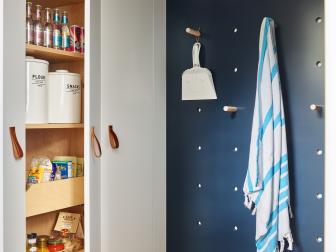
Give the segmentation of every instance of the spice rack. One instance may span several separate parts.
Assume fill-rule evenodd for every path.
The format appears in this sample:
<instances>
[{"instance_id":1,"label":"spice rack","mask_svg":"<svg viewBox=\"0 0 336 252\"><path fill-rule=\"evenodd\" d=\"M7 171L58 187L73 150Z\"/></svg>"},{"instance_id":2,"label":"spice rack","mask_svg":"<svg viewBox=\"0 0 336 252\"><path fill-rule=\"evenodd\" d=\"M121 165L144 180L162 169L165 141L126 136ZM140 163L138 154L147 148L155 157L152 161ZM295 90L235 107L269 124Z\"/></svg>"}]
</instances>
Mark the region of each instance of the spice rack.
<instances>
[{"instance_id":1,"label":"spice rack","mask_svg":"<svg viewBox=\"0 0 336 252\"><path fill-rule=\"evenodd\" d=\"M39 59L45 60L49 62L49 73L63 68L74 73L79 73L81 77L82 95L82 114L81 123L45 124L26 124L26 172L28 172L32 158L38 156L46 156L51 159L56 156L69 156L84 157L84 119L83 114L84 102L83 98L84 76L84 55L77 52L72 52L28 44L26 44L26 55ZM28 186L26 190L26 233L50 234L54 227L57 218L60 211L79 213L84 217L84 177L77 177L67 179L47 182ZM43 8L48 7L53 9L57 8L61 11L67 11L69 16L69 26L74 25L84 26L84 0L32 0L33 5L40 4Z\"/></svg>"}]
</instances>

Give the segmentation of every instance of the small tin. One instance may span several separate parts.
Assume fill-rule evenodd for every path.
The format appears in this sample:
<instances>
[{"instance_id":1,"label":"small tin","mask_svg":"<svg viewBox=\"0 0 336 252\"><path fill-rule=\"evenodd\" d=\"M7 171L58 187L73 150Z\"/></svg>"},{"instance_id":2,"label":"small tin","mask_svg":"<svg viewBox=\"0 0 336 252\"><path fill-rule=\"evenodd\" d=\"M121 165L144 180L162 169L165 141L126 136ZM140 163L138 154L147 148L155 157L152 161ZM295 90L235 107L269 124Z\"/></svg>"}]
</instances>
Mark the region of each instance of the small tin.
<instances>
[{"instance_id":1,"label":"small tin","mask_svg":"<svg viewBox=\"0 0 336 252\"><path fill-rule=\"evenodd\" d=\"M83 55L85 51L85 31L84 27L81 27L80 38L80 50Z\"/></svg>"},{"instance_id":2,"label":"small tin","mask_svg":"<svg viewBox=\"0 0 336 252\"><path fill-rule=\"evenodd\" d=\"M77 25L72 25L70 28L70 51L75 52L81 52L81 45L80 41L81 31L81 27Z\"/></svg>"}]
</instances>

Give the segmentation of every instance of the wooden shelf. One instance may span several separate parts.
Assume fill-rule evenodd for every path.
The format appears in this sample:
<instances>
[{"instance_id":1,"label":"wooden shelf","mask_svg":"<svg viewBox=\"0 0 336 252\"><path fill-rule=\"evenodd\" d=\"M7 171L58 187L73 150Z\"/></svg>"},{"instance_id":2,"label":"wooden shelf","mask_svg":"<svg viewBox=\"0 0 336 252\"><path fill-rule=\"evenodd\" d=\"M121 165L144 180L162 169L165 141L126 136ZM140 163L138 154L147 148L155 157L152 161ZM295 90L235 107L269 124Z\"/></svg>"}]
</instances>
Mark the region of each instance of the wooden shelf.
<instances>
[{"instance_id":1,"label":"wooden shelf","mask_svg":"<svg viewBox=\"0 0 336 252\"><path fill-rule=\"evenodd\" d=\"M33 5L39 4L45 7L53 8L68 5L79 4L83 4L84 2L84 0L32 0Z\"/></svg>"},{"instance_id":2,"label":"wooden shelf","mask_svg":"<svg viewBox=\"0 0 336 252\"><path fill-rule=\"evenodd\" d=\"M78 129L83 129L84 128L84 124L80 123L78 124L26 124L26 129Z\"/></svg>"},{"instance_id":3,"label":"wooden shelf","mask_svg":"<svg viewBox=\"0 0 336 252\"><path fill-rule=\"evenodd\" d=\"M31 185L26 192L26 217L29 217L58 210L75 206L84 204L84 177L79 177L75 178L61 180Z\"/></svg>"},{"instance_id":4,"label":"wooden shelf","mask_svg":"<svg viewBox=\"0 0 336 252\"><path fill-rule=\"evenodd\" d=\"M49 63L72 62L78 61L82 61L84 60L84 56L82 54L50 48L46 48L46 47L27 44L26 45L26 55L29 56L33 56L34 58L41 59L49 61Z\"/></svg>"}]
</instances>

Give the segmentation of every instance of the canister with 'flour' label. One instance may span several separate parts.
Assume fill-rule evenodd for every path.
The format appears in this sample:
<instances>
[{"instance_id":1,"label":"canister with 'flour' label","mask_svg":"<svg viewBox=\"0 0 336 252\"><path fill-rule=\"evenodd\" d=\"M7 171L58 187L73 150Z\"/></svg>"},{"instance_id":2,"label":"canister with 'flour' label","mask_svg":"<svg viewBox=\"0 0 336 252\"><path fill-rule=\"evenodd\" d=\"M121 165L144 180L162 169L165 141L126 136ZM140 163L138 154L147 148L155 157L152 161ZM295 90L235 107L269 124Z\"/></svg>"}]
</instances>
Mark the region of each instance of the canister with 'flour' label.
<instances>
[{"instance_id":1,"label":"canister with 'flour' label","mask_svg":"<svg viewBox=\"0 0 336 252\"><path fill-rule=\"evenodd\" d=\"M49 62L44 60L36 59L28 56L26 59L26 123L48 123L48 104L47 79Z\"/></svg>"}]
</instances>

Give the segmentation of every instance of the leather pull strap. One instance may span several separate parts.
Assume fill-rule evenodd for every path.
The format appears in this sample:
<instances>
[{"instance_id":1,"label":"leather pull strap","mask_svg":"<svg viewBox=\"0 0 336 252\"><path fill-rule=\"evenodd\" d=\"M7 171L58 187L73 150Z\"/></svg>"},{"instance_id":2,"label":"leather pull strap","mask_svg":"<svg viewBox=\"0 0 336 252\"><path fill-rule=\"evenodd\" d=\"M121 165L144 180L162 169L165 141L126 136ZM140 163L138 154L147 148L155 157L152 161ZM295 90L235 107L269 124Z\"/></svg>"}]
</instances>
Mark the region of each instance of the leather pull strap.
<instances>
[{"instance_id":1,"label":"leather pull strap","mask_svg":"<svg viewBox=\"0 0 336 252\"><path fill-rule=\"evenodd\" d=\"M102 154L100 142L99 141L95 134L94 129L94 127L92 127L91 130L91 145L93 153L96 158L100 158Z\"/></svg>"},{"instance_id":2,"label":"leather pull strap","mask_svg":"<svg viewBox=\"0 0 336 252\"><path fill-rule=\"evenodd\" d=\"M113 129L112 125L109 125L109 138L112 149L118 149L119 147L119 142L118 138L116 134L113 130Z\"/></svg>"},{"instance_id":3,"label":"leather pull strap","mask_svg":"<svg viewBox=\"0 0 336 252\"><path fill-rule=\"evenodd\" d=\"M18 141L16 134L15 127L11 127L9 128L11 140L12 141L13 153L15 159L20 159L24 156L23 151Z\"/></svg>"}]
</instances>

